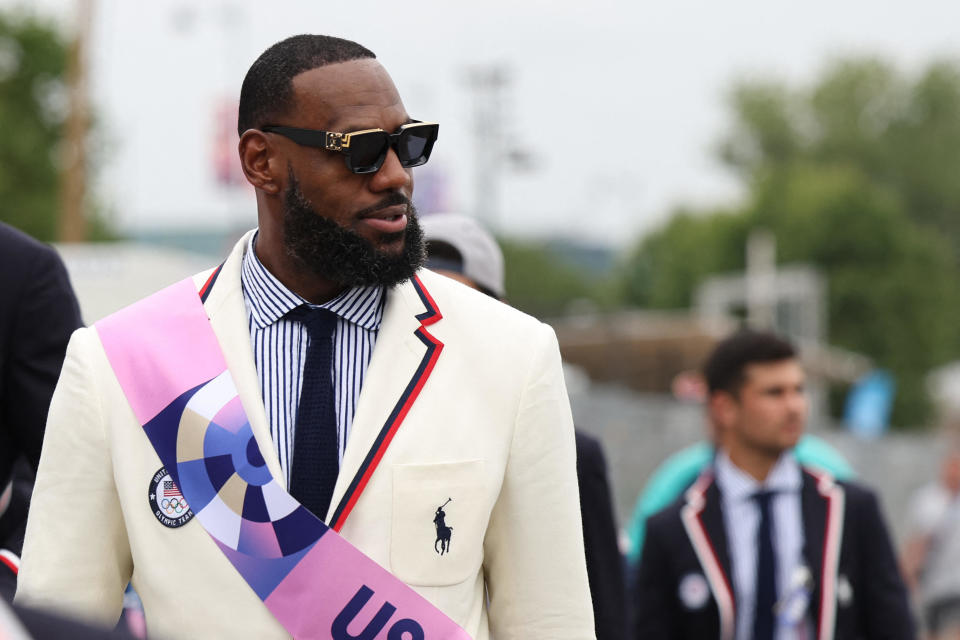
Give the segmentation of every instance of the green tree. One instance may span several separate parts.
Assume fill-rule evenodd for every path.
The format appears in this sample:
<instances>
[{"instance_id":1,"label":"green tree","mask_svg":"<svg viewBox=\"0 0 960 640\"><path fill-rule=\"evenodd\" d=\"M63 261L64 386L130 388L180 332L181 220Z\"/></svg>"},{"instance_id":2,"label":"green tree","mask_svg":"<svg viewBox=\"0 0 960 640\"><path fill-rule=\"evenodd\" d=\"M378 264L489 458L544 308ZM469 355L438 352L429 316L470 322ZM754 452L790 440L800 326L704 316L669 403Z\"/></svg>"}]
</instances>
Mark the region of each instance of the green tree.
<instances>
[{"instance_id":1,"label":"green tree","mask_svg":"<svg viewBox=\"0 0 960 640\"><path fill-rule=\"evenodd\" d=\"M781 262L811 262L826 276L830 342L871 356L877 365L895 372L898 383L898 394L893 419L901 425L914 425L925 420L929 408L923 381L928 370L957 356L955 318L960 306L960 281L949 244L943 236L912 221L898 192L876 184L853 166L798 165L780 180L772 179L757 186L754 205L747 215L755 226L774 230Z\"/></svg>"},{"instance_id":2,"label":"green tree","mask_svg":"<svg viewBox=\"0 0 960 640\"><path fill-rule=\"evenodd\" d=\"M591 307L612 307L619 283L602 276L592 277L581 269L565 260L543 243L502 238L498 240L504 255L506 296L509 304L536 317L543 318L558 316L570 311L571 305L584 302Z\"/></svg>"},{"instance_id":3,"label":"green tree","mask_svg":"<svg viewBox=\"0 0 960 640\"><path fill-rule=\"evenodd\" d=\"M937 61L915 77L906 76L887 63L872 59L850 59L835 63L809 88L791 89L778 82L761 81L738 85L731 94L734 118L733 128L721 145L719 156L749 184L799 163L852 166L864 173L870 182L893 189L902 199L908 216L920 224L935 229L949 237L956 259L960 264L960 182L955 178L960 164L960 63Z\"/></svg>"},{"instance_id":4,"label":"green tree","mask_svg":"<svg viewBox=\"0 0 960 640\"><path fill-rule=\"evenodd\" d=\"M3 134L0 138L0 219L38 238L49 241L55 239L59 208L59 185L58 148L62 133L66 100L63 78L66 71L67 51L66 44L54 26L40 18L0 13L0 130Z\"/></svg>"},{"instance_id":5,"label":"green tree","mask_svg":"<svg viewBox=\"0 0 960 640\"><path fill-rule=\"evenodd\" d=\"M960 170L960 67L940 61L912 80L879 61L858 59L837 62L811 87L793 88L776 82L742 83L730 94L734 117L731 129L720 147L720 157L749 187L745 203L736 209L681 212L660 229L643 239L627 264L623 291L633 303L662 307L689 305L694 288L711 273L743 269L746 237L753 228L770 229L777 237L779 263L804 262L815 264L828 279L829 341L868 355L897 376L898 391L893 420L907 427L924 423L930 410L923 379L930 368L960 357L960 333L955 328L960 299L960 184L954 177Z\"/></svg>"},{"instance_id":6,"label":"green tree","mask_svg":"<svg viewBox=\"0 0 960 640\"><path fill-rule=\"evenodd\" d=\"M712 211L708 214L691 210L679 210L671 217L669 223L660 230L647 236L627 258L622 271L622 296L628 303L667 309L688 307L695 287L709 274L738 270L744 268L743 243L749 231L749 221L742 211Z\"/></svg>"}]
</instances>

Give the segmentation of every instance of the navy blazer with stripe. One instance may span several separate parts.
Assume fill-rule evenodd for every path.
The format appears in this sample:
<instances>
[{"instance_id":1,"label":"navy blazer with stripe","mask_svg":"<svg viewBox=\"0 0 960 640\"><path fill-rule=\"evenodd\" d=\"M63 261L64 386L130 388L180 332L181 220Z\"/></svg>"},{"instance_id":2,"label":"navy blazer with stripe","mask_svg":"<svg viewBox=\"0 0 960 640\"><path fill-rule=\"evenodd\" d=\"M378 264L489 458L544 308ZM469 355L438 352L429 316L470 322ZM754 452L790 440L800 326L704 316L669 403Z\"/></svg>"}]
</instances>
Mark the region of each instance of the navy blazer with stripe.
<instances>
[{"instance_id":1,"label":"navy blazer with stripe","mask_svg":"<svg viewBox=\"0 0 960 640\"><path fill-rule=\"evenodd\" d=\"M813 586L808 613L817 640L880 639L907 640L916 637L905 588L898 569L893 547L875 495L859 485L838 481L821 472L804 467L801 494L801 508L804 527L804 555L812 575ZM635 607L635 637L639 640L720 638L730 640L734 637L736 602L720 492L711 469L706 470L679 500L648 520L648 533L636 574ZM681 583L689 576L695 576L690 582L707 586L710 592L701 599L681 593Z\"/></svg>"}]
</instances>

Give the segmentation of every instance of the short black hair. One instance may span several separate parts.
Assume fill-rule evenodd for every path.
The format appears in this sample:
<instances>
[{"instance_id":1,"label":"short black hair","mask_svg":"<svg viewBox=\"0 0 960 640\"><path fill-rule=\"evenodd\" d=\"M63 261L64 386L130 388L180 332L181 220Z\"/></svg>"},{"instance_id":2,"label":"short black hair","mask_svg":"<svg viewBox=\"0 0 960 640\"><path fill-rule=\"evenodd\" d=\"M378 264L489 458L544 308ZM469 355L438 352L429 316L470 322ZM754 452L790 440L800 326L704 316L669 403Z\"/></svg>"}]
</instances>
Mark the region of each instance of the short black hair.
<instances>
[{"instance_id":1,"label":"short black hair","mask_svg":"<svg viewBox=\"0 0 960 640\"><path fill-rule=\"evenodd\" d=\"M702 369L710 395L721 390L737 395L745 379L745 369L751 364L777 362L797 357L797 351L789 341L773 333L746 328L738 331L719 342L708 357Z\"/></svg>"},{"instance_id":2,"label":"short black hair","mask_svg":"<svg viewBox=\"0 0 960 640\"><path fill-rule=\"evenodd\" d=\"M292 107L292 78L305 71L331 64L366 58L377 58L372 51L352 41L331 36L302 34L290 37L273 45L261 54L248 70L241 87L238 118L238 132L241 136L247 129L265 126L287 112Z\"/></svg>"}]
</instances>

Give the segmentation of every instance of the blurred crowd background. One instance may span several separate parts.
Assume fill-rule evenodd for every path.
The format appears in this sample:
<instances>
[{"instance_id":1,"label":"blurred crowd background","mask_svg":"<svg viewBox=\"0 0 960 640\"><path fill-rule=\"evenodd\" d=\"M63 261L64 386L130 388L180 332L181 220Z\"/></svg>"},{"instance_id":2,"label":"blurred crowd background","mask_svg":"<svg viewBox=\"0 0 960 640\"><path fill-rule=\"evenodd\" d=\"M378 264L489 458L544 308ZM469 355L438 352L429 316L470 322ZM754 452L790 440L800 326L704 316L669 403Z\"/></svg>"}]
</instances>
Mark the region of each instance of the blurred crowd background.
<instances>
[{"instance_id":1,"label":"blurred crowd background","mask_svg":"<svg viewBox=\"0 0 960 640\"><path fill-rule=\"evenodd\" d=\"M794 4L738 0L722 3L531 2L439 3L323 3L162 0L145 5L114 0L0 1L0 220L56 246L66 263L87 323L186 275L217 263L243 231L255 225L255 200L236 163L236 103L242 75L253 59L272 42L301 31L341 35L369 46L391 71L412 116L442 123L433 162L416 172L416 202L421 213L468 212L496 232L505 252L508 302L550 323L559 335L577 426L601 439L606 450L619 525L626 528L637 495L657 464L671 453L703 438L702 383L695 371L716 339L744 321L788 335L801 346L814 400L810 430L840 449L864 481L877 489L899 544L910 538L910 495L938 476L939 461L960 434L960 44L954 34L960 9L933 0Z\"/></svg>"}]
</instances>

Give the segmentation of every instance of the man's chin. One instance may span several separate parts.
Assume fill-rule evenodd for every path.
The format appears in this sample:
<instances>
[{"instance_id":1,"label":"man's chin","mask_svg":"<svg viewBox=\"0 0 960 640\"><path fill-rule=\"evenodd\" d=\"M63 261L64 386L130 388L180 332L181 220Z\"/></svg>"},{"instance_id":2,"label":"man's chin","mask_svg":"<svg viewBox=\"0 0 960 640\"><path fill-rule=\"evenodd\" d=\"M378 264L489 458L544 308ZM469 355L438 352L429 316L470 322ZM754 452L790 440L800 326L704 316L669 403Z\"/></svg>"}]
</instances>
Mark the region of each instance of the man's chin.
<instances>
[{"instance_id":1,"label":"man's chin","mask_svg":"<svg viewBox=\"0 0 960 640\"><path fill-rule=\"evenodd\" d=\"M286 251L305 269L332 282L347 286L366 286L377 284L392 286L410 278L424 262L422 232L417 223L415 209L402 197L400 202L386 201L381 207L396 204L407 204L410 208L404 224L377 228L378 225L356 223L349 226L342 225L318 212L303 195L291 170L290 183L285 193L283 225L283 235ZM364 215L357 214L356 219L362 222Z\"/></svg>"},{"instance_id":2,"label":"man's chin","mask_svg":"<svg viewBox=\"0 0 960 640\"><path fill-rule=\"evenodd\" d=\"M367 242L377 253L387 254L392 255L402 253L407 240L407 230L404 228L398 231L383 231L376 229L364 224L357 224L347 227L341 227L346 231L353 234Z\"/></svg>"},{"instance_id":3,"label":"man's chin","mask_svg":"<svg viewBox=\"0 0 960 640\"><path fill-rule=\"evenodd\" d=\"M789 449L797 444L802 437L805 430L801 424L800 426L787 426L782 434L782 439Z\"/></svg>"},{"instance_id":4,"label":"man's chin","mask_svg":"<svg viewBox=\"0 0 960 640\"><path fill-rule=\"evenodd\" d=\"M360 236L366 240L381 254L393 256L403 253L406 243L406 232L404 231L389 233L379 233L371 237L364 235Z\"/></svg>"}]
</instances>

